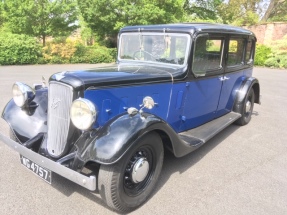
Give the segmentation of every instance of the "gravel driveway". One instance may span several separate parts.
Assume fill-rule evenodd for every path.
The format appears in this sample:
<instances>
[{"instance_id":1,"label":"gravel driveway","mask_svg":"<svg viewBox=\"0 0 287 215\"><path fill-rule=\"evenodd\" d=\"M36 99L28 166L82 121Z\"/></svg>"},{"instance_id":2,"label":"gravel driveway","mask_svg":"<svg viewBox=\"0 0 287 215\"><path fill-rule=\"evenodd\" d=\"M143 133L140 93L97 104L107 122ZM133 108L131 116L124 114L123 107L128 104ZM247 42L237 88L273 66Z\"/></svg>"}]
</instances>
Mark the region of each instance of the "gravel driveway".
<instances>
[{"instance_id":1,"label":"gravel driveway","mask_svg":"<svg viewBox=\"0 0 287 215\"><path fill-rule=\"evenodd\" d=\"M287 71L261 68L254 68L254 76L260 79L262 99L262 106L255 105L251 123L242 127L232 125L223 131L198 150L182 158L176 158L168 152L165 156L163 170L154 194L147 203L132 214L261 214L287 214L287 99ZM19 155L0 142L0 214L59 214L114 214L104 204L98 194L92 193L60 176L54 175L52 187L21 166L19 159ZM28 66L0 66L0 112L11 97L11 87L14 81L19 81L29 84L40 83L42 75L48 79L51 74L59 71L91 68L97 65L50 65ZM8 135L8 125L0 118L0 132Z\"/></svg>"}]
</instances>

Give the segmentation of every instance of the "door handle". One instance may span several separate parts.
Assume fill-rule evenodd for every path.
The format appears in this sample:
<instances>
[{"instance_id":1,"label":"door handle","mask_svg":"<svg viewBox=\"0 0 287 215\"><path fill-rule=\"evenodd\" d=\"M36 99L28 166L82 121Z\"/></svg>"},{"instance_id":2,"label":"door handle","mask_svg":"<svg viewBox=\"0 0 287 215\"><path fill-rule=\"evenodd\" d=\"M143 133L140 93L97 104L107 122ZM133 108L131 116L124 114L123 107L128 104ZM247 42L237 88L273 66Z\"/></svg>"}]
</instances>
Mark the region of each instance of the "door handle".
<instances>
[{"instance_id":1,"label":"door handle","mask_svg":"<svg viewBox=\"0 0 287 215\"><path fill-rule=\"evenodd\" d=\"M225 78L221 76L217 78L221 81L225 81Z\"/></svg>"},{"instance_id":2,"label":"door handle","mask_svg":"<svg viewBox=\"0 0 287 215\"><path fill-rule=\"evenodd\" d=\"M229 80L230 78L231 77L224 76L220 76L217 78L221 81Z\"/></svg>"}]
</instances>

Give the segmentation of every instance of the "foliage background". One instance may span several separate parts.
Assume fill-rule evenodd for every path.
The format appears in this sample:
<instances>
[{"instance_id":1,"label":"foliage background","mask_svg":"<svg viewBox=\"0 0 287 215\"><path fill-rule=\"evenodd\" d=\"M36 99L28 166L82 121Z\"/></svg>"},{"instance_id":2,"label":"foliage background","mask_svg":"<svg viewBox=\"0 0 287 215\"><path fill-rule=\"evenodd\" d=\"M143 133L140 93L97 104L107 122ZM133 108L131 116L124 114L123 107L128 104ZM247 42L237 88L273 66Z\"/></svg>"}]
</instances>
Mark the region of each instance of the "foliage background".
<instances>
[{"instance_id":1,"label":"foliage background","mask_svg":"<svg viewBox=\"0 0 287 215\"><path fill-rule=\"evenodd\" d=\"M0 5L0 65L47 63L92 63L111 62L115 61L117 40L117 34L120 28L127 25L161 24L183 22L208 22L230 24L240 26L280 21L287 22L287 0L281 0L158 0L115 0L111 1L101 0L1 0ZM269 46L257 45L255 65L286 68L286 46L287 40L285 36L282 40L273 42ZM73 39L68 38L73 35Z\"/></svg>"}]
</instances>

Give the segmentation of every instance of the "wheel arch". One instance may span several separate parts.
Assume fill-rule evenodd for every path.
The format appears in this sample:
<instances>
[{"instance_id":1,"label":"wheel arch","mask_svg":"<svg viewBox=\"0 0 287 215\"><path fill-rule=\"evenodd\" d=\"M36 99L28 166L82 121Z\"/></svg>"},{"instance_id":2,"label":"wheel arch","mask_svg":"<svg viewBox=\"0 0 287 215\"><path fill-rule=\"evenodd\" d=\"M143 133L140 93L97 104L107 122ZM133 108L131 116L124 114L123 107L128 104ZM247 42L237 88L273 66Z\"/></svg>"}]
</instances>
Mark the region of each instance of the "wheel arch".
<instances>
[{"instance_id":1,"label":"wheel arch","mask_svg":"<svg viewBox=\"0 0 287 215\"><path fill-rule=\"evenodd\" d=\"M255 101L253 102L260 104L260 85L258 79L257 79L253 77L249 77L251 78L247 78L239 88L236 95L235 100L233 107L233 111L239 113L241 113L243 106L243 104L244 100L250 89L253 89L254 91L255 97Z\"/></svg>"},{"instance_id":2,"label":"wheel arch","mask_svg":"<svg viewBox=\"0 0 287 215\"><path fill-rule=\"evenodd\" d=\"M143 113L144 117L140 114L131 117L127 114L123 114L112 120L103 127L96 131L82 134L76 144L76 148L78 149L76 157L77 159L75 163L79 167L73 166L77 170L80 166L84 167L87 162L95 162L100 164L109 165L118 162L122 157L126 155L131 147L139 142L142 137L152 132L158 134L162 141L164 147L174 152L174 144L178 137L177 133L163 120L154 115L147 113Z\"/></svg>"},{"instance_id":3,"label":"wheel arch","mask_svg":"<svg viewBox=\"0 0 287 215\"><path fill-rule=\"evenodd\" d=\"M174 154L174 149L172 141L168 134L163 130L159 129L155 129L155 130L152 131L155 132L160 136L160 137L162 141L164 147L169 150L173 152ZM150 132L152 132L151 130Z\"/></svg>"},{"instance_id":4,"label":"wheel arch","mask_svg":"<svg viewBox=\"0 0 287 215\"><path fill-rule=\"evenodd\" d=\"M255 94L255 101L254 102L258 104L262 103L260 101L260 86L258 82L255 82L252 86L253 89Z\"/></svg>"}]
</instances>

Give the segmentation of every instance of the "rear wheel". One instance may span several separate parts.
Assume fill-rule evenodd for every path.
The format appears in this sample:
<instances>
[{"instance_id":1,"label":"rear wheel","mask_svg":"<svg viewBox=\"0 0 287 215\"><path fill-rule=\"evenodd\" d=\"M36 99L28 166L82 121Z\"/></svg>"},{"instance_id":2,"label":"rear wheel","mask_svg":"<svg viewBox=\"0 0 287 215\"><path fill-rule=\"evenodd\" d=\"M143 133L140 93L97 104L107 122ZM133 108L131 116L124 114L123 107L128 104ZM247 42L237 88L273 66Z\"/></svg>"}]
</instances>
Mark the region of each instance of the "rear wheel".
<instances>
[{"instance_id":1,"label":"rear wheel","mask_svg":"<svg viewBox=\"0 0 287 215\"><path fill-rule=\"evenodd\" d=\"M250 122L252 113L253 112L254 102L255 96L253 88L251 88L246 96L244 100L244 103L243 107L241 111L241 118L240 118L236 121L236 125L237 124L242 126L248 124Z\"/></svg>"},{"instance_id":2,"label":"rear wheel","mask_svg":"<svg viewBox=\"0 0 287 215\"><path fill-rule=\"evenodd\" d=\"M100 195L106 202L108 206L119 212L128 212L133 210L145 202L152 192L161 171L163 161L164 151L161 139L158 134L153 132L146 135L136 144L129 150L127 154L116 163L112 165L101 165L98 179Z\"/></svg>"}]
</instances>

